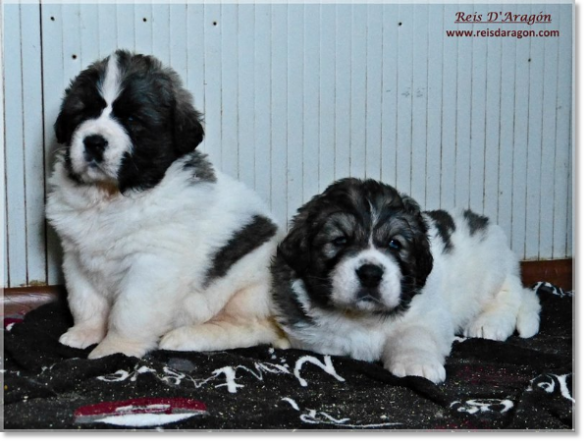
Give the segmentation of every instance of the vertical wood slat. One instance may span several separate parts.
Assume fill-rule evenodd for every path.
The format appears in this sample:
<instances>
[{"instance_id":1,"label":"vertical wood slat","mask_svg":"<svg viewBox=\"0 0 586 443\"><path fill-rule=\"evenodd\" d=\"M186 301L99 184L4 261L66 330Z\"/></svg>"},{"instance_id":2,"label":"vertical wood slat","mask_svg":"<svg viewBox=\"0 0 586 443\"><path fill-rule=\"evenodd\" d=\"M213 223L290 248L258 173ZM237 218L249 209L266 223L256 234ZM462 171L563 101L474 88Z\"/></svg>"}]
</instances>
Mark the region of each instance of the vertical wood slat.
<instances>
[{"instance_id":1,"label":"vertical wood slat","mask_svg":"<svg viewBox=\"0 0 586 443\"><path fill-rule=\"evenodd\" d=\"M44 161L42 153L43 139L43 133L39 129L42 118L42 91L40 29L40 9L38 4L21 4L21 40L22 56L23 143L25 187L27 278L27 285L46 285L46 260L45 243L46 239L44 215L44 182L45 178Z\"/></svg>"},{"instance_id":2,"label":"vertical wood slat","mask_svg":"<svg viewBox=\"0 0 586 443\"><path fill-rule=\"evenodd\" d=\"M411 129L412 135L411 150L411 175L410 194L423 205L426 200L426 178L427 133L428 117L427 113L428 91L427 75L428 67L428 58L426 52L428 36L424 31L427 27L427 21L428 9L425 5L419 4L413 6L413 55L412 82L413 86L411 91L412 101Z\"/></svg>"},{"instance_id":3,"label":"vertical wood slat","mask_svg":"<svg viewBox=\"0 0 586 443\"><path fill-rule=\"evenodd\" d=\"M442 4L434 11L430 11L427 18L428 37L427 42L428 65L427 72L427 111L426 126L427 130L426 137L427 152L426 157L426 191L425 208L439 208L441 204L441 166L442 144L442 112L443 76L444 38L436 37L443 34L444 22L440 19L445 12Z\"/></svg>"},{"instance_id":4,"label":"vertical wood slat","mask_svg":"<svg viewBox=\"0 0 586 443\"><path fill-rule=\"evenodd\" d=\"M26 224L25 187L23 140L23 104L22 89L23 85L22 72L22 56L20 44L16 45L6 45L6 62L11 62L17 68L5 71L5 83L10 86L5 89L6 130L5 134L6 140L6 209L10 218L7 225L7 239L10 264L8 269L9 275L9 281L12 286L27 283L26 232L24 228ZM4 9L5 17L5 25L4 34L7 41L20 41L21 35L21 9L19 5L7 5Z\"/></svg>"},{"instance_id":5,"label":"vertical wood slat","mask_svg":"<svg viewBox=\"0 0 586 443\"><path fill-rule=\"evenodd\" d=\"M6 208L6 181L4 176L0 182L0 197L2 201L0 219L0 239L2 239L2 247L0 250L0 280L3 287L9 287L9 262L7 230L8 216ZM5 172L6 153L5 136L4 131L0 131L0 170ZM0 75L0 104L0 120L5 125L4 89L4 75ZM5 66L5 59L4 48L5 40L4 27L0 27L0 65ZM0 7L0 21L4 21L4 9Z\"/></svg>"},{"instance_id":6,"label":"vertical wood slat","mask_svg":"<svg viewBox=\"0 0 586 443\"><path fill-rule=\"evenodd\" d=\"M335 178L335 74L336 16L335 5L328 5L322 4L319 8L320 32L319 97L319 156L318 189L324 190Z\"/></svg>"},{"instance_id":7,"label":"vertical wood slat","mask_svg":"<svg viewBox=\"0 0 586 443\"><path fill-rule=\"evenodd\" d=\"M382 79L383 41L383 4L373 4L367 9L366 52L366 104L364 125L365 125L365 157L364 176L372 179L381 180L381 153L382 145L381 141L382 121Z\"/></svg>"},{"instance_id":8,"label":"vertical wood slat","mask_svg":"<svg viewBox=\"0 0 586 443\"><path fill-rule=\"evenodd\" d=\"M366 104L367 98L366 94L367 82L367 9L358 4L353 4L352 9L351 72L351 103L350 140L351 144L350 157L350 174L355 177L364 178L366 171L366 131L365 127L366 123Z\"/></svg>"},{"instance_id":9,"label":"vertical wood slat","mask_svg":"<svg viewBox=\"0 0 586 443\"><path fill-rule=\"evenodd\" d=\"M460 91L457 74L458 54L459 43L461 39L446 37L444 41L443 60L450 60L450 63L443 63L442 70L443 77L442 92L442 119L441 154L440 207L449 208L456 206L455 180L456 174L456 144L457 102ZM443 20L447 29L454 29L453 23L455 15L459 10L459 6L446 4L444 8Z\"/></svg>"},{"instance_id":10,"label":"vertical wood slat","mask_svg":"<svg viewBox=\"0 0 586 443\"><path fill-rule=\"evenodd\" d=\"M304 13L304 6L300 4L292 4L288 6L287 29L288 38L287 83L288 98L287 103L287 168L286 172L287 178L287 221L291 218L303 202L303 143L304 139L303 114L304 104L303 100L304 44L304 31L303 27Z\"/></svg>"},{"instance_id":11,"label":"vertical wood slat","mask_svg":"<svg viewBox=\"0 0 586 443\"><path fill-rule=\"evenodd\" d=\"M469 207L476 212L483 212L484 206L486 133L489 129L486 125L487 104L493 102L488 99L486 87L487 83L487 38L472 39L472 60L471 83L472 91L471 95L470 126L470 139L469 148L470 154L469 177ZM490 9L487 5L478 5L473 9L485 17ZM473 30L483 29L487 25L480 24L471 26Z\"/></svg>"},{"instance_id":12,"label":"vertical wood slat","mask_svg":"<svg viewBox=\"0 0 586 443\"><path fill-rule=\"evenodd\" d=\"M545 39L543 50L544 65L543 82L543 101L541 155L541 182L545 185L541 185L540 200L539 227L539 258L546 258L554 257L553 221L554 217L554 188L555 179L556 129L557 125L556 114L556 105L558 74L558 39ZM544 13L552 15L552 28L559 29L560 25L560 13L558 5L545 5Z\"/></svg>"},{"instance_id":13,"label":"vertical wood slat","mask_svg":"<svg viewBox=\"0 0 586 443\"><path fill-rule=\"evenodd\" d=\"M315 75L319 70L319 48L320 42L319 25L319 5L311 4L304 4L303 33L303 43L304 47L303 58L303 131L302 161L303 167L302 175L303 181L302 200L306 201L319 191L319 109L319 78Z\"/></svg>"},{"instance_id":14,"label":"vertical wood slat","mask_svg":"<svg viewBox=\"0 0 586 443\"><path fill-rule=\"evenodd\" d=\"M288 39L286 33L281 31L287 27L288 5L274 3L271 7L271 74L270 97L271 102L270 121L270 172L271 176L270 191L270 202L272 210L281 226L285 226L287 219L287 206L286 202L287 196L287 176L286 172L287 162L287 101L288 97L287 82L287 55Z\"/></svg>"},{"instance_id":15,"label":"vertical wood slat","mask_svg":"<svg viewBox=\"0 0 586 443\"><path fill-rule=\"evenodd\" d=\"M412 159L411 155L412 135L413 75L413 6L401 4L398 7L398 14L397 23L399 28L397 41L398 51L397 57L400 61L397 66L397 121L396 150L397 172L395 185L401 192L410 193Z\"/></svg>"},{"instance_id":16,"label":"vertical wood slat","mask_svg":"<svg viewBox=\"0 0 586 443\"><path fill-rule=\"evenodd\" d=\"M527 200L527 185L526 181L528 150L529 106L530 99L529 88L529 63L530 39L520 39L516 44L516 51L514 61L516 69L514 88L514 97L515 101L514 108L513 139L514 150L513 155L512 205L513 209L511 222L512 230L511 240L513 249L524 256L524 240L526 228L526 215L524 210ZM514 29L522 29L519 25L513 25Z\"/></svg>"},{"instance_id":17,"label":"vertical wood slat","mask_svg":"<svg viewBox=\"0 0 586 443\"><path fill-rule=\"evenodd\" d=\"M558 42L558 75L556 109L556 144L554 188L554 217L553 224L554 246L554 258L569 255L571 250L571 228L572 198L570 172L573 167L571 163L572 147L571 121L572 117L572 89L568 86L572 84L572 53L567 49L572 47L572 30L574 25L570 11L573 7L572 5L564 5L559 7L566 12L560 15L560 36Z\"/></svg>"},{"instance_id":18,"label":"vertical wood slat","mask_svg":"<svg viewBox=\"0 0 586 443\"><path fill-rule=\"evenodd\" d=\"M383 49L382 72L381 135L381 180L392 185L397 185L397 150L398 112L397 108L398 98L398 66L399 62L398 51L398 37L400 29L399 22L400 22L399 7L397 4L383 6Z\"/></svg>"},{"instance_id":19,"label":"vertical wood slat","mask_svg":"<svg viewBox=\"0 0 586 443\"><path fill-rule=\"evenodd\" d=\"M6 89L6 122L21 121L7 130L7 183L8 235L12 241L9 253L14 285L43 280L45 261L47 282L58 283L61 274L53 230L43 231L42 210L44 176L39 171L40 156L31 155L36 145L44 146L45 169L50 172L55 144L52 127L64 89L81 68L121 47L154 54L179 72L206 117L206 141L202 147L218 167L253 186L270 205L283 225L299 206L335 179L350 175L380 178L415 196L425 208L465 206L487 213L504 227L517 254L529 258L556 258L572 255L571 121L572 90L571 5L550 5L542 7L555 21L550 25L534 25L531 29L560 29L561 37L545 39L445 38L445 29L482 29L481 25L453 25L459 5L315 5L156 5L104 5L45 4L41 5L7 5L6 59L28 55L6 72L7 84L30 86ZM43 58L39 46L12 43L9 35L21 33L15 26L35 27L34 13L19 16L19 21L9 20L10 8L18 11L35 8L37 31L27 33L30 42L43 37ZM42 119L45 133L37 131L33 121ZM15 232L21 218L26 232ZM523 5L510 6L512 12L525 10ZM14 146L24 147L19 160ZM488 7L479 5L476 12L486 12ZM42 76L34 65L42 62Z\"/></svg>"},{"instance_id":20,"label":"vertical wood slat","mask_svg":"<svg viewBox=\"0 0 586 443\"><path fill-rule=\"evenodd\" d=\"M43 112L45 170L48 177L52 173L56 143L53 125L58 114L64 88L68 86L71 78L65 74L63 47L62 43L64 32L62 22L64 18L62 13L63 5L59 4L43 4L41 9L43 52L42 62L43 80ZM61 253L59 240L53 228L47 227L47 283L52 286L62 282L61 267ZM50 56L46 50L48 44L51 48ZM45 185L47 190L48 185L46 180ZM14 287L18 285L10 284Z\"/></svg>"},{"instance_id":21,"label":"vertical wood slat","mask_svg":"<svg viewBox=\"0 0 586 443\"><path fill-rule=\"evenodd\" d=\"M539 257L540 241L539 223L532 222L539 219L540 209L540 197L542 190L543 129L542 130L544 107L543 97L544 79L544 66L546 62L544 58L544 49L545 39L530 39L530 48L527 62L529 69L529 101L526 180L527 184L526 203L525 208L526 216L524 246L525 244L524 256L533 257ZM532 5L531 12L537 15L543 10L543 5ZM537 30L544 29L544 25L537 24L533 27Z\"/></svg>"}]
</instances>

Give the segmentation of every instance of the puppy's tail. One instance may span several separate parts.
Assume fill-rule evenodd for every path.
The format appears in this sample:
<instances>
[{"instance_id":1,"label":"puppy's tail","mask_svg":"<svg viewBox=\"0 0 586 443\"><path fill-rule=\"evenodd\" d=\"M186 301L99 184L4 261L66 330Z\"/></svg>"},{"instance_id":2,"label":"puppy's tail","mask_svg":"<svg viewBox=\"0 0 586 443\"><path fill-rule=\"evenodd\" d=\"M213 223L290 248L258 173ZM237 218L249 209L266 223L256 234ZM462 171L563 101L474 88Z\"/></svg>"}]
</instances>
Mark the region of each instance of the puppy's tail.
<instances>
[{"instance_id":1,"label":"puppy's tail","mask_svg":"<svg viewBox=\"0 0 586 443\"><path fill-rule=\"evenodd\" d=\"M540 314L541 308L538 295L532 290L523 287L522 294L521 305L517 314L516 327L520 337L527 338L534 336L539 331L540 319Z\"/></svg>"}]
</instances>

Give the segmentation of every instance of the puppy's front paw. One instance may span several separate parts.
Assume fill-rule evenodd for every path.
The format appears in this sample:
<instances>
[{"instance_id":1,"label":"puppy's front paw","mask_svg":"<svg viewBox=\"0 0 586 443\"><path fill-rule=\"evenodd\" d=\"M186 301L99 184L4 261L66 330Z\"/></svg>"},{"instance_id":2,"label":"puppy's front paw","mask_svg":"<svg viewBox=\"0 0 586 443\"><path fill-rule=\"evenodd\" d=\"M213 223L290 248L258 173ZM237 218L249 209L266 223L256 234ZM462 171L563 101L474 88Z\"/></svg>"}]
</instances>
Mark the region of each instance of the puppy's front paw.
<instances>
[{"instance_id":1,"label":"puppy's front paw","mask_svg":"<svg viewBox=\"0 0 586 443\"><path fill-rule=\"evenodd\" d=\"M468 326L464 332L465 336L473 338L481 338L499 341L504 341L513 334L515 326L515 322L514 318L511 318L488 314L482 314Z\"/></svg>"},{"instance_id":2,"label":"puppy's front paw","mask_svg":"<svg viewBox=\"0 0 586 443\"><path fill-rule=\"evenodd\" d=\"M73 348L84 349L92 345L101 341L104 337L105 333L103 328L95 327L89 327L86 325L76 325L71 328L59 338L59 342L65 345Z\"/></svg>"},{"instance_id":3,"label":"puppy's front paw","mask_svg":"<svg viewBox=\"0 0 586 443\"><path fill-rule=\"evenodd\" d=\"M385 366L392 374L398 377L413 376L418 376L426 378L436 384L443 382L446 378L446 372L442 362L432 357L424 361L418 356L411 356L407 355L395 359Z\"/></svg>"},{"instance_id":4,"label":"puppy's front paw","mask_svg":"<svg viewBox=\"0 0 586 443\"><path fill-rule=\"evenodd\" d=\"M127 356L140 358L148 352L152 346L150 346L146 343L139 342L117 338L111 338L108 336L88 355L88 359L96 359L119 353L123 354Z\"/></svg>"},{"instance_id":5,"label":"puppy's front paw","mask_svg":"<svg viewBox=\"0 0 586 443\"><path fill-rule=\"evenodd\" d=\"M199 342L197 335L193 333L191 327L180 327L169 332L162 337L159 344L159 348L163 350L180 351L200 351L203 346Z\"/></svg>"}]
</instances>

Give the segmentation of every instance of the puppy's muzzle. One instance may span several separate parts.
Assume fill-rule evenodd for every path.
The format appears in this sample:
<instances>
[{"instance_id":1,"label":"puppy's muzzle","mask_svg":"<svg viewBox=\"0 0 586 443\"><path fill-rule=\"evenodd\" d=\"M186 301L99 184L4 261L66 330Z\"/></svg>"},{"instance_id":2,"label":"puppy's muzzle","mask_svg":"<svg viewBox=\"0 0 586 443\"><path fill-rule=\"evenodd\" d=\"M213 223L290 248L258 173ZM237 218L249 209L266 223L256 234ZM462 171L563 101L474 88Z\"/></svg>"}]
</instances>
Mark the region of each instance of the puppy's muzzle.
<instances>
[{"instance_id":1,"label":"puppy's muzzle","mask_svg":"<svg viewBox=\"0 0 586 443\"><path fill-rule=\"evenodd\" d=\"M100 135L94 134L84 138L83 143L85 148L84 153L84 159L89 163L95 162L96 163L101 163L103 160L103 155L108 143L106 139Z\"/></svg>"},{"instance_id":2,"label":"puppy's muzzle","mask_svg":"<svg viewBox=\"0 0 586 443\"><path fill-rule=\"evenodd\" d=\"M370 264L365 264L356 270L356 273L362 286L368 288L377 288L381 281L384 273L384 269L378 265Z\"/></svg>"}]
</instances>

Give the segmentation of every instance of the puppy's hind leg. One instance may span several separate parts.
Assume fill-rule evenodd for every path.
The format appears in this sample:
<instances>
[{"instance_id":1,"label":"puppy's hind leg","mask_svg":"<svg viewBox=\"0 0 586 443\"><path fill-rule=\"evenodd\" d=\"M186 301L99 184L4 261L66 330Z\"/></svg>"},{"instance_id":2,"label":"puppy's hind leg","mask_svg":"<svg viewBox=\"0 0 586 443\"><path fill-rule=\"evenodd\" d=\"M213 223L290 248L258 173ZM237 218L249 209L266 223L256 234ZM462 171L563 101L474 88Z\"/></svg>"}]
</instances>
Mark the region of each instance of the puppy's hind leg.
<instances>
[{"instance_id":1,"label":"puppy's hind leg","mask_svg":"<svg viewBox=\"0 0 586 443\"><path fill-rule=\"evenodd\" d=\"M180 327L164 335L159 344L159 349L183 351L212 351L250 347L262 344L271 344L278 348L289 348L289 343L275 321L270 318L268 304L268 284L258 284L246 288L236 293L221 312L217 316L205 323Z\"/></svg>"},{"instance_id":2,"label":"puppy's hind leg","mask_svg":"<svg viewBox=\"0 0 586 443\"><path fill-rule=\"evenodd\" d=\"M521 311L524 304L523 298L527 296L518 276L510 272L506 277L502 286L496 295L493 296L483 307L479 315L474 319L470 323L464 330L464 335L469 337L489 339L499 341L503 341L512 335L518 322L517 319L519 314L521 314L521 320L525 318L532 321L524 322L520 321L521 330L526 334L536 330L534 322L534 316L527 315L523 316L524 312L535 311L529 306L525 311ZM528 327L523 328L526 322Z\"/></svg>"}]
</instances>

